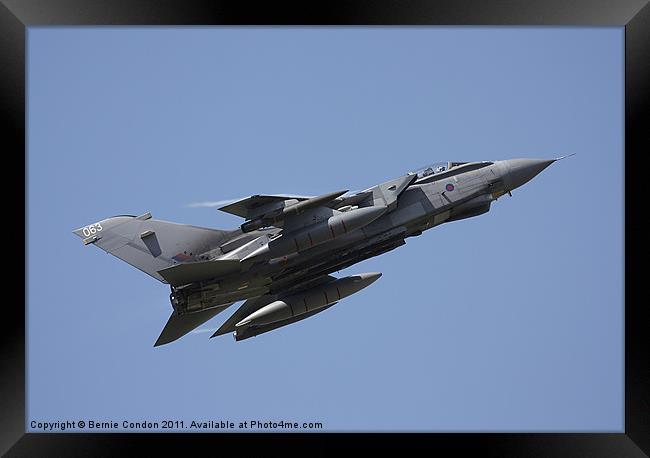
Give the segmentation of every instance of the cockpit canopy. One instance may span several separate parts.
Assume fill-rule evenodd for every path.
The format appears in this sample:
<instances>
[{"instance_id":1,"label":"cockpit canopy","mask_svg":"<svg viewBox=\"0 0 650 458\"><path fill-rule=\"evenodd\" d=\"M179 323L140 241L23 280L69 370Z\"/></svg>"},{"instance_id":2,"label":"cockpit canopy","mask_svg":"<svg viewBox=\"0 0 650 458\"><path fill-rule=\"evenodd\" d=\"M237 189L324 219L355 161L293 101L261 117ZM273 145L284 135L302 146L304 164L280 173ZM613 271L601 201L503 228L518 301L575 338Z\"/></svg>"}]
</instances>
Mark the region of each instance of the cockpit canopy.
<instances>
[{"instance_id":1,"label":"cockpit canopy","mask_svg":"<svg viewBox=\"0 0 650 458\"><path fill-rule=\"evenodd\" d=\"M413 172L409 173L418 175L414 182L416 184L421 184L428 183L459 174L482 168L493 164L494 163L489 161L473 162L454 162L449 161L445 162L438 162L421 168Z\"/></svg>"},{"instance_id":2,"label":"cockpit canopy","mask_svg":"<svg viewBox=\"0 0 650 458\"><path fill-rule=\"evenodd\" d=\"M444 162L437 162L433 164L425 166L413 172L417 174L418 179L445 172L455 167L469 163L467 162L455 162L448 161Z\"/></svg>"}]
</instances>

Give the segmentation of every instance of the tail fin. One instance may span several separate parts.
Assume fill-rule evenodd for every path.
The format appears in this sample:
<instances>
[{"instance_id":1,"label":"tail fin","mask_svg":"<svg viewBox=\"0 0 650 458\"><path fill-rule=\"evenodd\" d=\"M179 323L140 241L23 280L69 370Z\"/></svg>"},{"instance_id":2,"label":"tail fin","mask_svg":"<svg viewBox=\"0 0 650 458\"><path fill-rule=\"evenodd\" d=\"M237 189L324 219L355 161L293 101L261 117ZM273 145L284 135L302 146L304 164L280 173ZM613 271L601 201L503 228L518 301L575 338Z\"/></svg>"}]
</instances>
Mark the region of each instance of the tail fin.
<instances>
[{"instance_id":1,"label":"tail fin","mask_svg":"<svg viewBox=\"0 0 650 458\"><path fill-rule=\"evenodd\" d=\"M216 247L237 231L224 231L193 226L152 219L148 213L137 217L126 215L112 217L80 228L72 232L83 239L84 244L93 244L110 254L117 257L162 282L166 282L158 271L182 262L199 260L198 255Z\"/></svg>"}]
</instances>

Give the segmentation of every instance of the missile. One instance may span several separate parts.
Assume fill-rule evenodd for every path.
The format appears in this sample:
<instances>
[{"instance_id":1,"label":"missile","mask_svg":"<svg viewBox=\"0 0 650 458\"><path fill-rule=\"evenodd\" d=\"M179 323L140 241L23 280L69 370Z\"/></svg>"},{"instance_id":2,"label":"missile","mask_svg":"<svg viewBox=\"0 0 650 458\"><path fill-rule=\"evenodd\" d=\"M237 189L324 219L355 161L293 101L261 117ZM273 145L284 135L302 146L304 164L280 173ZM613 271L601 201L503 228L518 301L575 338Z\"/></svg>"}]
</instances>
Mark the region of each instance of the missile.
<instances>
[{"instance_id":1,"label":"missile","mask_svg":"<svg viewBox=\"0 0 650 458\"><path fill-rule=\"evenodd\" d=\"M273 225L281 221L285 218L292 215L297 215L307 210L327 203L335 199L348 192L348 189L310 198L284 208L278 213L266 214L251 221L249 221L241 225L242 232L250 232L254 230Z\"/></svg>"},{"instance_id":2,"label":"missile","mask_svg":"<svg viewBox=\"0 0 650 458\"><path fill-rule=\"evenodd\" d=\"M328 306L367 287L382 275L378 272L353 275L322 284L303 292L274 301L249 315L234 326L238 328L249 326L262 326L293 318Z\"/></svg>"},{"instance_id":3,"label":"missile","mask_svg":"<svg viewBox=\"0 0 650 458\"><path fill-rule=\"evenodd\" d=\"M279 257L306 250L313 247L330 241L336 238L368 225L384 214L387 210L387 206L370 206L344 212L338 212L328 219L293 232L287 233L252 252L240 260L243 261L255 258Z\"/></svg>"},{"instance_id":4,"label":"missile","mask_svg":"<svg viewBox=\"0 0 650 458\"><path fill-rule=\"evenodd\" d=\"M329 202L348 192L350 190L343 190L334 192L320 196L315 197L302 201L290 206L283 209L282 216L283 218L292 215L296 215L302 213L307 210L321 205Z\"/></svg>"}]
</instances>

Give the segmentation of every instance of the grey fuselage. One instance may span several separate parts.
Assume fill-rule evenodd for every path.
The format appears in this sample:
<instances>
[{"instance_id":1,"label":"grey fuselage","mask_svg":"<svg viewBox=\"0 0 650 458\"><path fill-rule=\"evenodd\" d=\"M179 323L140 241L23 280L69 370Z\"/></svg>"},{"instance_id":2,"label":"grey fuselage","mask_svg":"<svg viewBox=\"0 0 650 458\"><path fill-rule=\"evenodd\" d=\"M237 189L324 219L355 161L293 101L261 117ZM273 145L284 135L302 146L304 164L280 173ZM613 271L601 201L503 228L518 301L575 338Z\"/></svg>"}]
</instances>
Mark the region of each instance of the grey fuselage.
<instances>
[{"instance_id":1,"label":"grey fuselage","mask_svg":"<svg viewBox=\"0 0 650 458\"><path fill-rule=\"evenodd\" d=\"M504 161L465 163L438 173L415 177L394 202L387 212L369 224L325 243L284 256L242 261L242 271L216 281L197 282L172 289L172 305L179 314L189 310L199 310L267 294L285 294L308 287L311 281L403 245L406 238L419 235L424 231L443 223L480 215L489 211L491 202L531 179L555 160L512 159ZM235 258L242 259L271 240L281 236L282 228L272 227L245 233L240 230L233 230L226 243L208 253L211 259Z\"/></svg>"}]
</instances>

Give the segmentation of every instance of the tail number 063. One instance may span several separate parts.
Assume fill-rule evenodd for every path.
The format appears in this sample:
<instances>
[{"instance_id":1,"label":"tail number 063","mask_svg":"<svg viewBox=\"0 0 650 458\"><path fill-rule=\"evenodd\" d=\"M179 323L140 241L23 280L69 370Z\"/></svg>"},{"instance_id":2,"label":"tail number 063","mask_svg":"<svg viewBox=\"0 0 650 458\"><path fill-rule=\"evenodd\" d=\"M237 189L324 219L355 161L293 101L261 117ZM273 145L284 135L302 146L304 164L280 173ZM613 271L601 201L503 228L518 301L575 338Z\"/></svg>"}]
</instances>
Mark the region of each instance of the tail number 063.
<instances>
[{"instance_id":1,"label":"tail number 063","mask_svg":"<svg viewBox=\"0 0 650 458\"><path fill-rule=\"evenodd\" d=\"M82 231L84 235L84 236L88 237L102 230L102 227L99 222L94 224L90 225L83 228Z\"/></svg>"}]
</instances>

